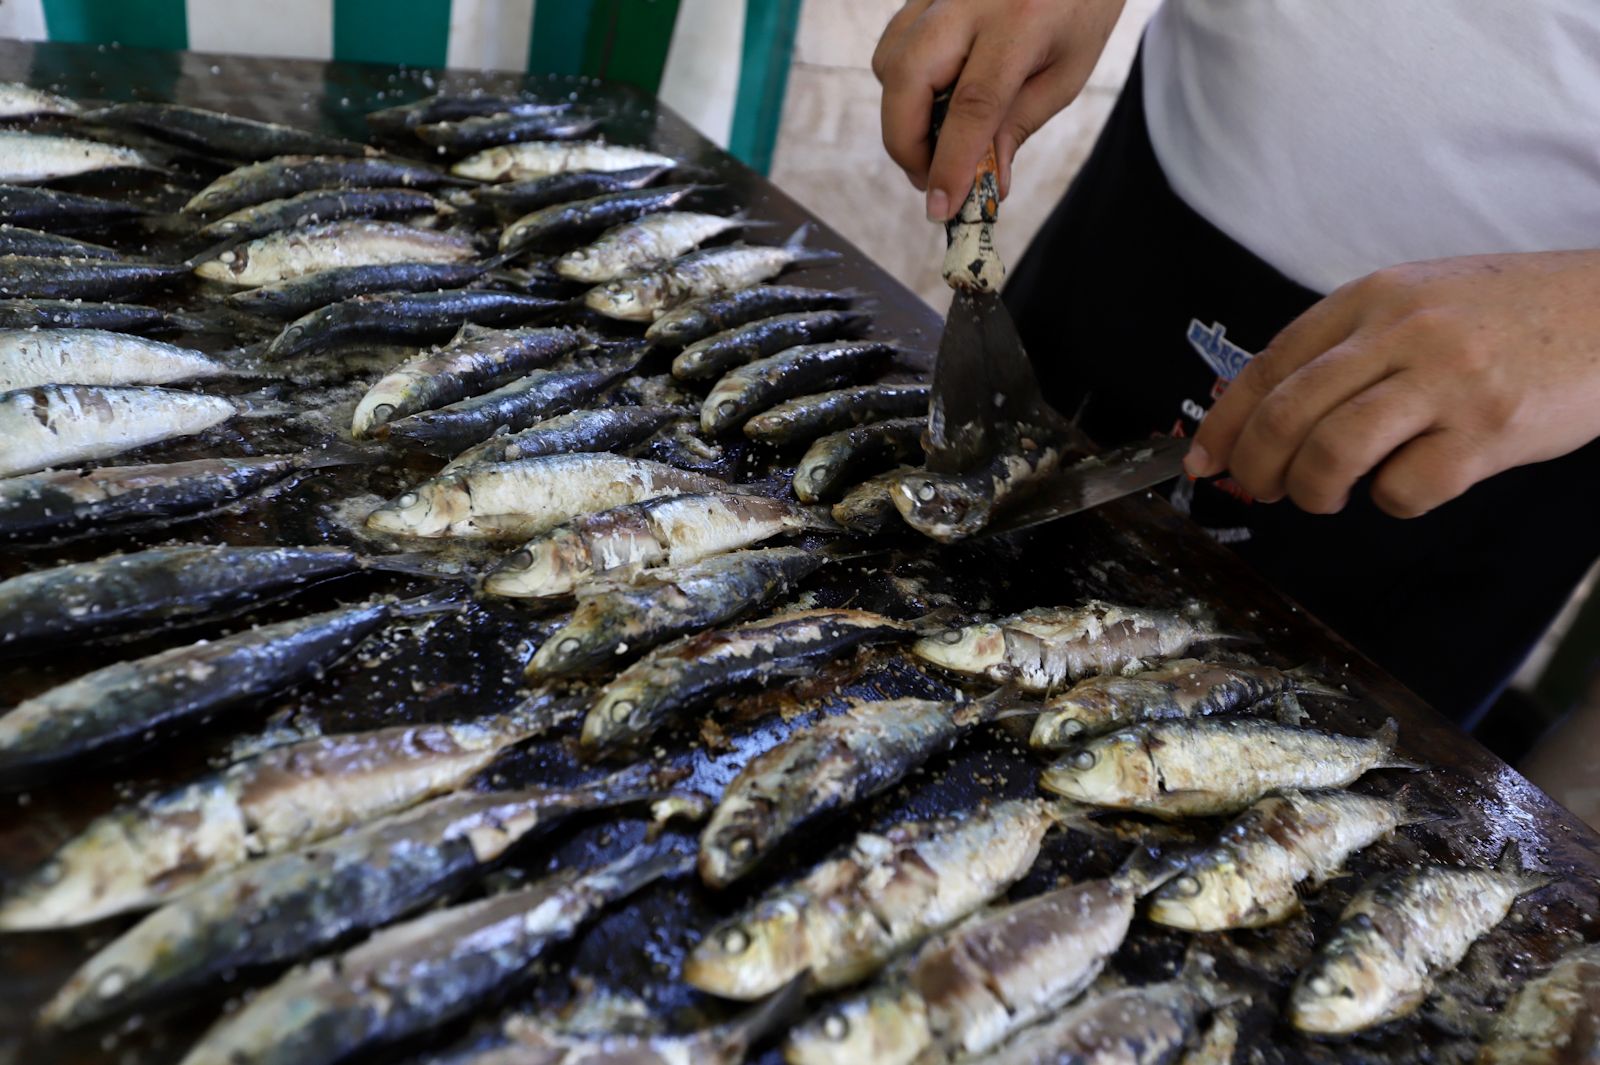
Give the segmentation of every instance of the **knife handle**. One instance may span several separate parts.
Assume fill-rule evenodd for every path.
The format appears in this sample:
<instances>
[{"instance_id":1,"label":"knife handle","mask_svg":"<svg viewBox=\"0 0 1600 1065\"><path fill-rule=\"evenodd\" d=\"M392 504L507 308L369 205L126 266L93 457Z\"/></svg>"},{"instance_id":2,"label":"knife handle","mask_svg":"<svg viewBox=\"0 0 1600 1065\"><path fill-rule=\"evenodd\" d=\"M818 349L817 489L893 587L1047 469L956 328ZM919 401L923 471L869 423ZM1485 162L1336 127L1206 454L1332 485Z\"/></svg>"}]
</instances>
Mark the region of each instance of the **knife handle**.
<instances>
[{"instance_id":1,"label":"knife handle","mask_svg":"<svg viewBox=\"0 0 1600 1065\"><path fill-rule=\"evenodd\" d=\"M947 247L942 271L945 282L953 288L982 292L997 292L1003 283L1005 270L993 243L992 228L998 217L999 200L998 169L994 145L991 141L979 162L972 187L957 213L945 223ZM930 144L936 145L954 90L946 89L934 97L930 126Z\"/></svg>"}]
</instances>

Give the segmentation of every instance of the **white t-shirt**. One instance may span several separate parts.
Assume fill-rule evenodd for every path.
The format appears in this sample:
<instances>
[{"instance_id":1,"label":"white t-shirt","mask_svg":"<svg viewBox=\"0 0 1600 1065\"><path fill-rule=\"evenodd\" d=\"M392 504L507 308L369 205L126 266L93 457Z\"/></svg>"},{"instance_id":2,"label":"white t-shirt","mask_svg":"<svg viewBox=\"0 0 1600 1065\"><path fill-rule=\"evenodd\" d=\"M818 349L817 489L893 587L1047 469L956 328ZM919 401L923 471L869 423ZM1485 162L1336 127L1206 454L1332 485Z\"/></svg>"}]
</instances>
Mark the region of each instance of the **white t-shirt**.
<instances>
[{"instance_id":1,"label":"white t-shirt","mask_svg":"<svg viewBox=\"0 0 1600 1065\"><path fill-rule=\"evenodd\" d=\"M1600 0L1167 0L1147 30L1144 59L1145 109L1155 153L1176 193L1209 221L1292 279L1322 293L1388 264L1454 255L1600 247Z\"/></svg>"}]
</instances>

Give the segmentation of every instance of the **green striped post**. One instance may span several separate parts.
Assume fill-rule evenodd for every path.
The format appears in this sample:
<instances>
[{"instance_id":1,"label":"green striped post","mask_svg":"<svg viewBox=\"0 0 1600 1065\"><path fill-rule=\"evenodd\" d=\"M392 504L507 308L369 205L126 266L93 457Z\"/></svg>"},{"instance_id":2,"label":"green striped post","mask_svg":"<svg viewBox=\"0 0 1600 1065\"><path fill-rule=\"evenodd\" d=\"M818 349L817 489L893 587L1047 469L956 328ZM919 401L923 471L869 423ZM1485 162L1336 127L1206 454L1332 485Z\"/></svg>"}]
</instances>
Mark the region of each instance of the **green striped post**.
<instances>
[{"instance_id":1,"label":"green striped post","mask_svg":"<svg viewBox=\"0 0 1600 1065\"><path fill-rule=\"evenodd\" d=\"M546 0L536 5L527 68L532 73L581 74L633 85L653 95L659 90L679 7L679 0Z\"/></svg>"},{"instance_id":2,"label":"green striped post","mask_svg":"<svg viewBox=\"0 0 1600 1065\"><path fill-rule=\"evenodd\" d=\"M741 70L729 146L731 153L761 173L769 172L777 137L801 4L801 0L747 0Z\"/></svg>"},{"instance_id":3,"label":"green striped post","mask_svg":"<svg viewBox=\"0 0 1600 1065\"><path fill-rule=\"evenodd\" d=\"M450 24L450 0L333 0L333 50L335 59L424 66L443 67L446 62Z\"/></svg>"},{"instance_id":4,"label":"green striped post","mask_svg":"<svg viewBox=\"0 0 1600 1065\"><path fill-rule=\"evenodd\" d=\"M129 46L181 50L188 47L186 6L184 0L117 0L113 4L101 0L41 0L49 40L83 43L121 43Z\"/></svg>"},{"instance_id":5,"label":"green striped post","mask_svg":"<svg viewBox=\"0 0 1600 1065\"><path fill-rule=\"evenodd\" d=\"M582 74L591 17L597 5L597 0L546 0L535 5L526 69L531 73Z\"/></svg>"}]
</instances>

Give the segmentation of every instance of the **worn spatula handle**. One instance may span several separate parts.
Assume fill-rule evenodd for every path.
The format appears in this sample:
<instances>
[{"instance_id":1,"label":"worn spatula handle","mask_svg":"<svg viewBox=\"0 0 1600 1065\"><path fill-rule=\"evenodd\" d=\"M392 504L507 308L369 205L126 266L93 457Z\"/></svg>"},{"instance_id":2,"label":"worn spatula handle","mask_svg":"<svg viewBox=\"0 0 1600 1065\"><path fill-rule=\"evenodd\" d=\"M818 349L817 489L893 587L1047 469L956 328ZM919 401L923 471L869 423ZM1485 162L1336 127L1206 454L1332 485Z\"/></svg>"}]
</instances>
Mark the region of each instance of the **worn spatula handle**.
<instances>
[{"instance_id":1,"label":"worn spatula handle","mask_svg":"<svg viewBox=\"0 0 1600 1065\"><path fill-rule=\"evenodd\" d=\"M977 167L973 187L957 212L946 224L947 248L943 266L943 278L952 288L986 292L997 292L1004 281L1005 269L993 244L992 228L998 216L999 194L997 163L994 146L991 142ZM930 142L936 144L953 92L947 90L935 96L930 127Z\"/></svg>"}]
</instances>

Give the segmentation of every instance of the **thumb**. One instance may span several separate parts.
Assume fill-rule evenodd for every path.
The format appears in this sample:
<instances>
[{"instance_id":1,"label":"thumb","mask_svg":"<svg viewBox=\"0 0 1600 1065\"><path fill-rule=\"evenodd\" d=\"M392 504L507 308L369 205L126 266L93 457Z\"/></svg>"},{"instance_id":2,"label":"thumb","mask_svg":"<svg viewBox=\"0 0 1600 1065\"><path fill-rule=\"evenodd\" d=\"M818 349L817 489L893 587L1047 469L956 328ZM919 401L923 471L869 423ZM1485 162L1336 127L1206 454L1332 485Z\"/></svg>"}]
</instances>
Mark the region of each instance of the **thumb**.
<instances>
[{"instance_id":1,"label":"thumb","mask_svg":"<svg viewBox=\"0 0 1600 1065\"><path fill-rule=\"evenodd\" d=\"M953 92L933 156L928 179L928 213L930 220L944 221L956 214L972 187L976 170L1011 106L1024 77L1025 63L1014 47L993 44L980 35Z\"/></svg>"}]
</instances>

